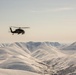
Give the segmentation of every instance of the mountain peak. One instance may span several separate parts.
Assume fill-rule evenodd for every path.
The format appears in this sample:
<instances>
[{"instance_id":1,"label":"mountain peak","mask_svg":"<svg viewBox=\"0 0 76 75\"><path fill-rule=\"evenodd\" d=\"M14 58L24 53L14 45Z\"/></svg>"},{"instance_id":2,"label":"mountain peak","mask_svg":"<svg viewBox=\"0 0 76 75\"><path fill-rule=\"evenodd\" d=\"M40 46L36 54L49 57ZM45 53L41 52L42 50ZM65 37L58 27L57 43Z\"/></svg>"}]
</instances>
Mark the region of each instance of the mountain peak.
<instances>
[{"instance_id":1,"label":"mountain peak","mask_svg":"<svg viewBox=\"0 0 76 75\"><path fill-rule=\"evenodd\" d=\"M76 42L75 42L70 45L72 46L76 46Z\"/></svg>"}]
</instances>

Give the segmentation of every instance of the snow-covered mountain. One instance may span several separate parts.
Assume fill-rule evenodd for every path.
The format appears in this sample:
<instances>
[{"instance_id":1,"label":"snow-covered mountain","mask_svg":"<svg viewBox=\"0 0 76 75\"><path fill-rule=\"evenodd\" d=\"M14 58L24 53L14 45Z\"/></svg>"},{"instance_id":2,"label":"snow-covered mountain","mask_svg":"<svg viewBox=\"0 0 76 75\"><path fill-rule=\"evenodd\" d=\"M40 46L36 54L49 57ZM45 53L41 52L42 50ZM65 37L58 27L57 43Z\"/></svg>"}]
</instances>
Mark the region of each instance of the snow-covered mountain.
<instances>
[{"instance_id":1,"label":"snow-covered mountain","mask_svg":"<svg viewBox=\"0 0 76 75\"><path fill-rule=\"evenodd\" d=\"M75 42L71 44L62 48L62 50L76 50L76 42Z\"/></svg>"},{"instance_id":2,"label":"snow-covered mountain","mask_svg":"<svg viewBox=\"0 0 76 75\"><path fill-rule=\"evenodd\" d=\"M69 47L70 50L76 47L76 43L74 43L68 46L66 45L65 47L64 45L57 42L14 42L16 43L6 44L8 45L4 44L0 44L0 74L3 75L12 75L11 71L15 73L14 74L18 75L22 74L20 75L28 75L26 74L33 75L43 75L41 74L45 75L43 74L48 75L76 75L76 53L74 52L75 53L70 55L70 54L63 53L62 50L59 49L63 48L61 49ZM18 74L16 73L19 72ZM20 69L20 73L19 71Z\"/></svg>"},{"instance_id":3,"label":"snow-covered mountain","mask_svg":"<svg viewBox=\"0 0 76 75\"><path fill-rule=\"evenodd\" d=\"M55 73L58 75L75 75L76 73L76 69L75 71L76 67L76 54L72 54L72 55L62 53L62 52L55 47L54 46L50 46L45 43L41 44L43 45L40 45L39 49L37 49L34 53L33 51L33 56L39 59L44 62L50 66L52 66L50 67L54 70L54 74Z\"/></svg>"},{"instance_id":4,"label":"snow-covered mountain","mask_svg":"<svg viewBox=\"0 0 76 75\"><path fill-rule=\"evenodd\" d=\"M46 44L56 47L60 46L62 45L58 42L45 42Z\"/></svg>"},{"instance_id":5,"label":"snow-covered mountain","mask_svg":"<svg viewBox=\"0 0 76 75\"><path fill-rule=\"evenodd\" d=\"M9 46L5 47L1 47L0 50L0 68L5 69L9 69L22 70L34 72L40 73L41 72L41 68L43 68L43 66L46 67L45 65L42 65L37 62L41 62L41 61L31 56L31 52L25 47L25 50L24 47L21 43L14 43L12 44L8 47Z\"/></svg>"},{"instance_id":6,"label":"snow-covered mountain","mask_svg":"<svg viewBox=\"0 0 76 75\"><path fill-rule=\"evenodd\" d=\"M29 41L31 42L26 42L26 46L31 52L37 49L38 46L41 45L42 42L35 42Z\"/></svg>"},{"instance_id":7,"label":"snow-covered mountain","mask_svg":"<svg viewBox=\"0 0 76 75\"><path fill-rule=\"evenodd\" d=\"M47 43L44 42L39 46L37 48L32 54L34 57L39 58L42 60L44 60L43 58L45 57L45 60L46 60L58 57L62 57L66 55L62 53L55 47L47 44ZM46 59L48 58L46 57L52 57L50 58Z\"/></svg>"},{"instance_id":8,"label":"snow-covered mountain","mask_svg":"<svg viewBox=\"0 0 76 75\"><path fill-rule=\"evenodd\" d=\"M0 43L0 47L5 47L10 46L10 43Z\"/></svg>"}]
</instances>

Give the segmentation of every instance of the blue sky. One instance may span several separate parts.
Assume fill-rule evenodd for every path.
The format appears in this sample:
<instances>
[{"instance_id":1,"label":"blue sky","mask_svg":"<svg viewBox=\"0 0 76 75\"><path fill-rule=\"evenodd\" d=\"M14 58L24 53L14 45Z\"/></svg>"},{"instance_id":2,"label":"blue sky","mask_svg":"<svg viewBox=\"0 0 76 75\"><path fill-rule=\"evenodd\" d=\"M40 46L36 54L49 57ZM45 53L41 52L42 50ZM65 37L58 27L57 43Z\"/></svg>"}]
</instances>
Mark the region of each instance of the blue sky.
<instances>
[{"instance_id":1,"label":"blue sky","mask_svg":"<svg viewBox=\"0 0 76 75\"><path fill-rule=\"evenodd\" d=\"M72 42L76 41L76 32L75 34L76 30L76 0L0 0L0 42L9 42L22 41L26 42L24 41L50 41L67 42ZM24 31L26 31L26 34L24 35L14 35L14 37L11 33L7 32L9 31L9 26L21 26L23 27L28 26L31 28Z\"/></svg>"}]
</instances>

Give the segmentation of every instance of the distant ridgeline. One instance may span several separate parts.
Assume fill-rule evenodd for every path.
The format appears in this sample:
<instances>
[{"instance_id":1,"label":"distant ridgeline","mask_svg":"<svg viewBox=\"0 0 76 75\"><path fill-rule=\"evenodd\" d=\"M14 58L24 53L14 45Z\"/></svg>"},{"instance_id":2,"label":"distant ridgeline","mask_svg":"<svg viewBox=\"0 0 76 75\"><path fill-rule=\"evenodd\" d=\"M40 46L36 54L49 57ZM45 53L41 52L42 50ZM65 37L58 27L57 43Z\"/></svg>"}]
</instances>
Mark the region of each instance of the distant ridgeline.
<instances>
[{"instance_id":1,"label":"distant ridgeline","mask_svg":"<svg viewBox=\"0 0 76 75\"><path fill-rule=\"evenodd\" d=\"M35 42L32 41L28 42L20 42L8 43L0 43L0 47L4 47L11 46L14 44L20 45L18 44L25 46L29 49L33 50L39 46L44 44L49 46L53 46L62 50L76 50L76 42L73 43L69 45L68 44L64 44L57 42Z\"/></svg>"}]
</instances>

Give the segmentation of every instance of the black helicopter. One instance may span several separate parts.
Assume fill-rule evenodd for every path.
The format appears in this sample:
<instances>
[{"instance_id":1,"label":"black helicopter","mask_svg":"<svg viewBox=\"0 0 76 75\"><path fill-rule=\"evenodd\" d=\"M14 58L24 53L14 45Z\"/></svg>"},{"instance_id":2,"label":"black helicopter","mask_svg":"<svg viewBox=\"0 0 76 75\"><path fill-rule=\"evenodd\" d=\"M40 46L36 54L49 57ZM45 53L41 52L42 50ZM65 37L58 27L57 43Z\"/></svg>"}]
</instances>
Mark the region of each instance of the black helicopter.
<instances>
[{"instance_id":1,"label":"black helicopter","mask_svg":"<svg viewBox=\"0 0 76 75\"><path fill-rule=\"evenodd\" d=\"M18 34L25 34L25 31L23 29L25 28L26 29L31 27L17 27L11 26L10 28L10 32L13 34L17 33ZM13 32L12 28L16 28Z\"/></svg>"}]
</instances>

